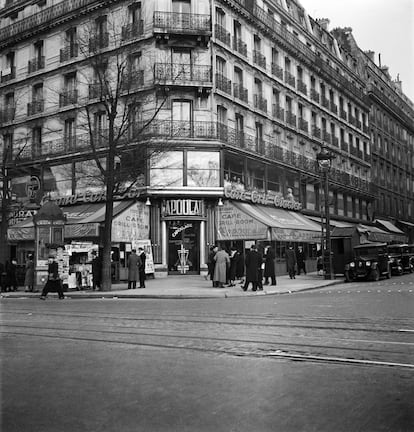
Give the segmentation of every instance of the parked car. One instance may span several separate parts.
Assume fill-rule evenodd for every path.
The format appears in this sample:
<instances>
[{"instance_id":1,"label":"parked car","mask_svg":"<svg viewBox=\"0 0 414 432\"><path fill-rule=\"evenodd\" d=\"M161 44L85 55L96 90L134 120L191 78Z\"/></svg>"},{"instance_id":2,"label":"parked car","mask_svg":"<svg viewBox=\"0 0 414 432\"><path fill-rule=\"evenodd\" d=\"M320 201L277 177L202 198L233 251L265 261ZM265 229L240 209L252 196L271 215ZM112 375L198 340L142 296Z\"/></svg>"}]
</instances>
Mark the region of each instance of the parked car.
<instances>
[{"instance_id":1,"label":"parked car","mask_svg":"<svg viewBox=\"0 0 414 432\"><path fill-rule=\"evenodd\" d=\"M391 277L391 270L388 252L386 243L369 243L355 246L353 250L354 254L354 259L345 266L345 277L348 282L361 279L377 281L382 276L389 278Z\"/></svg>"},{"instance_id":2,"label":"parked car","mask_svg":"<svg viewBox=\"0 0 414 432\"><path fill-rule=\"evenodd\" d=\"M401 275L405 272L412 273L414 269L414 246L411 252L409 245L405 244L396 244L394 245L390 245L387 247L389 255L392 274Z\"/></svg>"}]
</instances>

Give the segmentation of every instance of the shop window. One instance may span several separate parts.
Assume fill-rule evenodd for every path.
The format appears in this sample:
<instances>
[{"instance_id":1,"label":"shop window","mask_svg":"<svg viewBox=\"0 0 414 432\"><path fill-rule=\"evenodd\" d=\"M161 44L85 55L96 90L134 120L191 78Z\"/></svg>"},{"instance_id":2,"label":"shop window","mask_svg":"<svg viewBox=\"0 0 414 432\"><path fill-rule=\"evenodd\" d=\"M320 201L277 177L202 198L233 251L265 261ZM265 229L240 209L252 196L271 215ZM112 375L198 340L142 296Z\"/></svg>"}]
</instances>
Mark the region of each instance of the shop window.
<instances>
[{"instance_id":1,"label":"shop window","mask_svg":"<svg viewBox=\"0 0 414 432\"><path fill-rule=\"evenodd\" d=\"M179 151L169 151L171 152L166 152L151 161L151 165L150 186L167 186L171 187L176 186L184 186L184 159L183 152Z\"/></svg>"},{"instance_id":2,"label":"shop window","mask_svg":"<svg viewBox=\"0 0 414 432\"><path fill-rule=\"evenodd\" d=\"M216 187L220 186L220 158L218 152L205 152L189 151L187 154L187 186L210 187Z\"/></svg>"}]
</instances>

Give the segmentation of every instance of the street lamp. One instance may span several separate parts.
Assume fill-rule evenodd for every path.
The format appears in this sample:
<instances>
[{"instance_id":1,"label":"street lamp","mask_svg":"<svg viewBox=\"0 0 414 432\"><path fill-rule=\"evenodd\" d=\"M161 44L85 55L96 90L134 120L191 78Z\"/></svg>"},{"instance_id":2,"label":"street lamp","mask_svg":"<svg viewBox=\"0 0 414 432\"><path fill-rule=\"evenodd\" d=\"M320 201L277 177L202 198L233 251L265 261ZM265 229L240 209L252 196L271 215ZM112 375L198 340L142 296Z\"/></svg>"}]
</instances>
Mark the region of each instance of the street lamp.
<instances>
[{"instance_id":1,"label":"street lamp","mask_svg":"<svg viewBox=\"0 0 414 432\"><path fill-rule=\"evenodd\" d=\"M326 223L325 236L326 252L323 258L324 265L325 271L325 279L334 279L333 269L332 262L331 241L330 232L330 219L329 196L329 172L332 166L332 161L335 157L332 153L327 150L325 146L322 146L321 151L317 154L316 158L318 163L319 170L323 176L324 182L325 211L325 217ZM323 227L323 221L322 224Z\"/></svg>"}]
</instances>

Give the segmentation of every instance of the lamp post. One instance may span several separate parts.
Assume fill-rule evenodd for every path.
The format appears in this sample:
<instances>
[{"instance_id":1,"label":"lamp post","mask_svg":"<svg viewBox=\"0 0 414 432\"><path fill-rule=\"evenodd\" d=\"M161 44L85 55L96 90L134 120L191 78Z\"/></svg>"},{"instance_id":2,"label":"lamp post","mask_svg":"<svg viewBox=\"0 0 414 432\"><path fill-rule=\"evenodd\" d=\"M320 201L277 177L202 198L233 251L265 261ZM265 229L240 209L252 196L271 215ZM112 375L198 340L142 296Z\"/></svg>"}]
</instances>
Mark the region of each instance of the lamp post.
<instances>
[{"instance_id":1,"label":"lamp post","mask_svg":"<svg viewBox=\"0 0 414 432\"><path fill-rule=\"evenodd\" d=\"M325 279L334 279L333 269L332 262L331 239L330 234L330 219L329 196L329 172L332 165L332 161L335 157L332 153L327 150L325 146L322 146L321 151L317 154L316 158L318 163L318 167L323 177L324 181L325 221L326 221L325 238L326 247L325 250L325 257L324 255L323 260L325 271Z\"/></svg>"}]
</instances>

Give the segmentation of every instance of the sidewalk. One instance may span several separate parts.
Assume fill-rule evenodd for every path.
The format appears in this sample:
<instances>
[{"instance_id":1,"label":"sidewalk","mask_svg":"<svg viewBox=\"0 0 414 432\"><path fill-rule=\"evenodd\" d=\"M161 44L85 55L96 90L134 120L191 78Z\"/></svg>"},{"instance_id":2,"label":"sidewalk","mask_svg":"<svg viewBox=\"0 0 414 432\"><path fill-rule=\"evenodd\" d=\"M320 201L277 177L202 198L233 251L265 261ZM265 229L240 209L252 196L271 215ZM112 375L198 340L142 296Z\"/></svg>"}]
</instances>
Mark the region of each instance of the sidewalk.
<instances>
[{"instance_id":1,"label":"sidewalk","mask_svg":"<svg viewBox=\"0 0 414 432\"><path fill-rule=\"evenodd\" d=\"M288 275L281 276L277 277L277 286L264 285L263 291L251 292L251 283L248 291L244 292L240 283L233 287L217 288L213 288L210 280L206 281L203 276L199 275L195 276L169 276L166 278L148 279L146 282L146 289L127 290L127 283L113 284L111 291L107 292L87 290L83 291L69 291L65 293L65 297L72 299L103 298L155 298L178 299L213 298L248 297L254 296L284 294L326 287L336 284L342 283L345 279L341 276L334 280L326 280L314 273L296 276L296 279L290 279ZM21 286L18 291L14 292L1 293L1 298L36 298L40 296L40 292L34 293L26 293ZM50 298L57 297L57 293L49 293Z\"/></svg>"}]
</instances>

